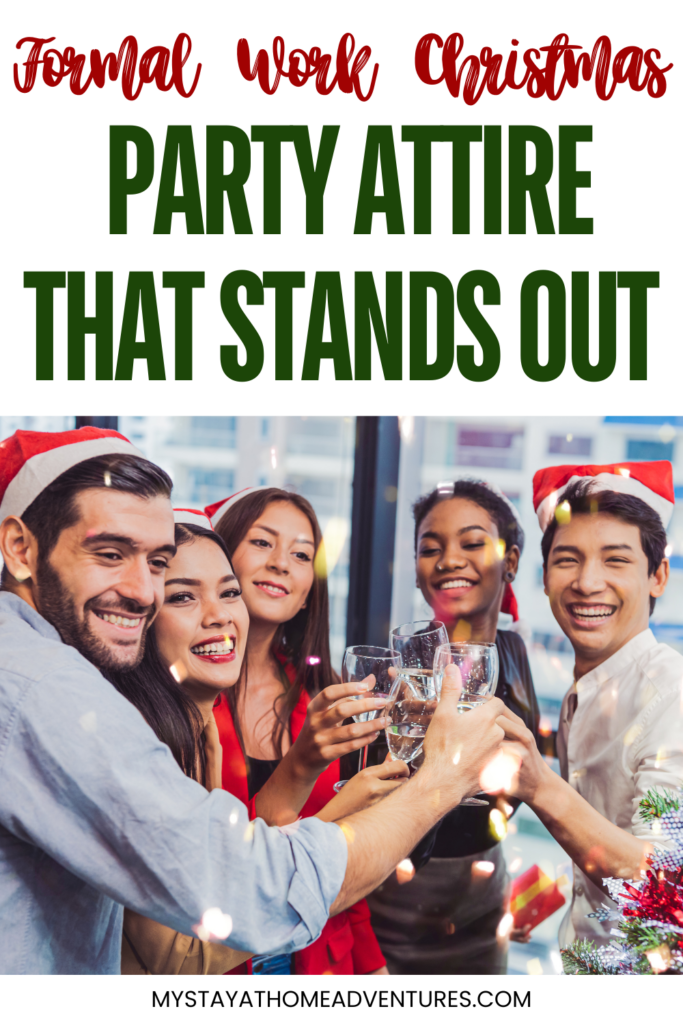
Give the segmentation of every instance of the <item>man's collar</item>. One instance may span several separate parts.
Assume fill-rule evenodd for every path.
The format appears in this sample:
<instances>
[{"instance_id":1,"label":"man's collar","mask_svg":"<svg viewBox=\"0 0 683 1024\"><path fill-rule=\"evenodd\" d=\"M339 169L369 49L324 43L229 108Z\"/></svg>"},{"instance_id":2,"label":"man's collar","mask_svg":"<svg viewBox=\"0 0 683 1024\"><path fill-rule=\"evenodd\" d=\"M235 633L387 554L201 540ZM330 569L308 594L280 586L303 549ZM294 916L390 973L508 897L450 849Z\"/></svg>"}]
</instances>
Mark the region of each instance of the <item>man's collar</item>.
<instances>
[{"instance_id":1,"label":"man's collar","mask_svg":"<svg viewBox=\"0 0 683 1024\"><path fill-rule=\"evenodd\" d=\"M9 591L0 591L0 613L12 615L23 620L45 638L62 642L58 631L35 609L19 596Z\"/></svg>"},{"instance_id":2,"label":"man's collar","mask_svg":"<svg viewBox=\"0 0 683 1024\"><path fill-rule=\"evenodd\" d=\"M578 679L574 685L577 692L593 685L600 685L619 673L629 664L635 660L645 651L649 648L657 645L657 640L649 627L629 641L614 654L599 665Z\"/></svg>"}]
</instances>

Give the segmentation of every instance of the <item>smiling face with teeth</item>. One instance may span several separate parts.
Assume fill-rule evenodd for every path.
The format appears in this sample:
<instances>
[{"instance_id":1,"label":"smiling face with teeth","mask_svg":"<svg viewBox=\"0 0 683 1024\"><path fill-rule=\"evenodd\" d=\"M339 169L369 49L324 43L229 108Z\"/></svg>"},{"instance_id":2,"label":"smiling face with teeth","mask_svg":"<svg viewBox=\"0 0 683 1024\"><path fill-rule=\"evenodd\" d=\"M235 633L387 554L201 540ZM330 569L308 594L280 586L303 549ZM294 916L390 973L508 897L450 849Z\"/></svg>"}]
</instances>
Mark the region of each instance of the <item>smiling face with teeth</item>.
<instances>
[{"instance_id":1,"label":"smiling face with teeth","mask_svg":"<svg viewBox=\"0 0 683 1024\"><path fill-rule=\"evenodd\" d=\"M503 576L505 571L516 572L520 550L514 545L506 552L495 522L486 510L470 500L457 497L438 502L421 521L418 529L416 563L417 584L436 618L444 622L451 637L491 642L495 638L496 626L505 584Z\"/></svg>"},{"instance_id":2,"label":"smiling face with teeth","mask_svg":"<svg viewBox=\"0 0 683 1024\"><path fill-rule=\"evenodd\" d=\"M662 596L668 577L668 563L665 558L654 574L650 575L647 557L643 549L639 527L606 513L573 514L571 521L556 528L544 575L544 585L556 620L572 644L576 657L576 678L580 677L600 664L649 626L650 597Z\"/></svg>"},{"instance_id":3,"label":"smiling face with teeth","mask_svg":"<svg viewBox=\"0 0 683 1024\"><path fill-rule=\"evenodd\" d=\"M164 575L169 559L175 550L173 517L169 498L162 496L147 499L111 488L90 488L76 498L77 522L63 530L47 558L36 557L34 596L38 610L56 627L64 642L74 647L101 669L126 670L136 666L143 654L145 633L163 600Z\"/></svg>"},{"instance_id":4,"label":"smiling face with teeth","mask_svg":"<svg viewBox=\"0 0 683 1024\"><path fill-rule=\"evenodd\" d=\"M235 684L239 677L249 624L249 618L232 566L219 546L211 538L196 537L190 541L181 542L166 574L164 604L154 624L155 637L161 659L203 711L209 712L218 692Z\"/></svg>"},{"instance_id":5,"label":"smiling face with teeth","mask_svg":"<svg viewBox=\"0 0 683 1024\"><path fill-rule=\"evenodd\" d=\"M315 553L315 545L312 527L308 517L291 502L277 501L269 504L261 515L249 528L233 554L233 564L241 585L253 629L270 629L293 619L304 606L314 581L313 561Z\"/></svg>"}]
</instances>

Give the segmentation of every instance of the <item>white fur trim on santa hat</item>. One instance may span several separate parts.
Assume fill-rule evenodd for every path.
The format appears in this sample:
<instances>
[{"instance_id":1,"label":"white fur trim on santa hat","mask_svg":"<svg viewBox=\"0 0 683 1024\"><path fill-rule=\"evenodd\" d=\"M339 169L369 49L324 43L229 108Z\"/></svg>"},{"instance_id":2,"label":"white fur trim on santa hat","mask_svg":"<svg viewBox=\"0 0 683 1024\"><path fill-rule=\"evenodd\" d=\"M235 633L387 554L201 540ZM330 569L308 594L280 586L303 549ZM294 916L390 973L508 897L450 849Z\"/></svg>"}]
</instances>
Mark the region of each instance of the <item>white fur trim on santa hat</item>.
<instances>
[{"instance_id":1,"label":"white fur trim on santa hat","mask_svg":"<svg viewBox=\"0 0 683 1024\"><path fill-rule=\"evenodd\" d=\"M542 531L545 532L565 491L572 485L580 481L588 481L590 492L613 491L638 497L659 514L666 530L674 510L674 504L657 494L644 484L627 474L616 474L605 472L593 477L573 476L557 490L550 493L539 505L536 511Z\"/></svg>"},{"instance_id":2,"label":"white fur trim on santa hat","mask_svg":"<svg viewBox=\"0 0 683 1024\"><path fill-rule=\"evenodd\" d=\"M255 492L267 489L271 489L275 485L269 484L268 485L252 486L245 488L226 499L218 506L210 517L211 525L215 528L225 512L241 499Z\"/></svg>"},{"instance_id":3,"label":"white fur trim on santa hat","mask_svg":"<svg viewBox=\"0 0 683 1024\"><path fill-rule=\"evenodd\" d=\"M203 527L207 529L212 529L212 525L208 516L203 512L198 510L182 509L174 509L174 520L176 524L190 524Z\"/></svg>"},{"instance_id":4,"label":"white fur trim on santa hat","mask_svg":"<svg viewBox=\"0 0 683 1024\"><path fill-rule=\"evenodd\" d=\"M9 516L21 516L42 491L63 473L79 463L101 455L114 454L123 454L134 455L146 460L145 456L133 445L122 438L114 437L102 437L64 445L37 454L28 459L6 488L0 507L0 522Z\"/></svg>"}]
</instances>

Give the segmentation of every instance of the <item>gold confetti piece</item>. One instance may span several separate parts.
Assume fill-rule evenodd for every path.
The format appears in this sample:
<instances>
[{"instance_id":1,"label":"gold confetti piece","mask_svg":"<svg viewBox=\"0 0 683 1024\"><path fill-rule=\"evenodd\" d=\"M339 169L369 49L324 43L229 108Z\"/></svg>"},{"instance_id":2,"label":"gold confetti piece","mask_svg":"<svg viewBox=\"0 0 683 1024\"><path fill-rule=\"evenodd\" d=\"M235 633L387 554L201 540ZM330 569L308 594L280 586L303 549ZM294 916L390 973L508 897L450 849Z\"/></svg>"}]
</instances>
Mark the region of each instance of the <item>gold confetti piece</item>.
<instances>
[{"instance_id":1,"label":"gold confetti piece","mask_svg":"<svg viewBox=\"0 0 683 1024\"><path fill-rule=\"evenodd\" d=\"M527 972L529 975L536 976L544 974L543 969L541 962L539 958L532 958L527 963Z\"/></svg>"},{"instance_id":2,"label":"gold confetti piece","mask_svg":"<svg viewBox=\"0 0 683 1024\"><path fill-rule=\"evenodd\" d=\"M513 874L519 871L523 863L522 858L518 856L513 859L509 866L509 871Z\"/></svg>"},{"instance_id":3,"label":"gold confetti piece","mask_svg":"<svg viewBox=\"0 0 683 1024\"><path fill-rule=\"evenodd\" d=\"M250 842L253 837L255 829L255 823L251 820L247 825L244 833L243 838L245 842Z\"/></svg>"},{"instance_id":4,"label":"gold confetti piece","mask_svg":"<svg viewBox=\"0 0 683 1024\"><path fill-rule=\"evenodd\" d=\"M504 815L496 808L491 810L489 817L489 830L492 836L498 841L502 841L508 833L508 823Z\"/></svg>"},{"instance_id":5,"label":"gold confetti piece","mask_svg":"<svg viewBox=\"0 0 683 1024\"><path fill-rule=\"evenodd\" d=\"M631 746L640 734L642 730L642 726L638 724L634 724L626 733L623 740L624 746Z\"/></svg>"},{"instance_id":6,"label":"gold confetti piece","mask_svg":"<svg viewBox=\"0 0 683 1024\"><path fill-rule=\"evenodd\" d=\"M646 952L646 956L654 973L659 974L668 970L671 965L671 951L668 945L663 944L658 947Z\"/></svg>"},{"instance_id":7,"label":"gold confetti piece","mask_svg":"<svg viewBox=\"0 0 683 1024\"><path fill-rule=\"evenodd\" d=\"M514 923L514 919L512 913L505 913L501 919L498 925L496 933L499 940L503 940L508 937L512 929Z\"/></svg>"},{"instance_id":8,"label":"gold confetti piece","mask_svg":"<svg viewBox=\"0 0 683 1024\"><path fill-rule=\"evenodd\" d=\"M355 833L353 828L346 822L342 821L339 826L348 844L352 844L355 838Z\"/></svg>"},{"instance_id":9,"label":"gold confetti piece","mask_svg":"<svg viewBox=\"0 0 683 1024\"><path fill-rule=\"evenodd\" d=\"M331 517L325 529L323 539L314 559L314 570L317 577L323 579L332 573L342 553L348 532L348 525L347 520L340 517Z\"/></svg>"},{"instance_id":10,"label":"gold confetti piece","mask_svg":"<svg viewBox=\"0 0 683 1024\"><path fill-rule=\"evenodd\" d=\"M568 502L564 501L558 505L555 511L555 517L559 525L567 525L571 520L571 508Z\"/></svg>"},{"instance_id":11,"label":"gold confetti piece","mask_svg":"<svg viewBox=\"0 0 683 1024\"><path fill-rule=\"evenodd\" d=\"M471 867L471 874L473 879L490 877L493 873L495 869L495 864L492 862L483 860L474 862Z\"/></svg>"},{"instance_id":12,"label":"gold confetti piece","mask_svg":"<svg viewBox=\"0 0 683 1024\"><path fill-rule=\"evenodd\" d=\"M169 669L170 673L177 683L181 684L187 677L188 673L185 665L181 659L172 664Z\"/></svg>"},{"instance_id":13,"label":"gold confetti piece","mask_svg":"<svg viewBox=\"0 0 683 1024\"><path fill-rule=\"evenodd\" d=\"M409 858L405 858L396 866L396 877L399 885L405 884L411 881L415 874L415 868L412 862Z\"/></svg>"},{"instance_id":14,"label":"gold confetti piece","mask_svg":"<svg viewBox=\"0 0 683 1024\"><path fill-rule=\"evenodd\" d=\"M110 487L111 485L111 475L109 471L105 469L104 474L104 483L105 487Z\"/></svg>"}]
</instances>

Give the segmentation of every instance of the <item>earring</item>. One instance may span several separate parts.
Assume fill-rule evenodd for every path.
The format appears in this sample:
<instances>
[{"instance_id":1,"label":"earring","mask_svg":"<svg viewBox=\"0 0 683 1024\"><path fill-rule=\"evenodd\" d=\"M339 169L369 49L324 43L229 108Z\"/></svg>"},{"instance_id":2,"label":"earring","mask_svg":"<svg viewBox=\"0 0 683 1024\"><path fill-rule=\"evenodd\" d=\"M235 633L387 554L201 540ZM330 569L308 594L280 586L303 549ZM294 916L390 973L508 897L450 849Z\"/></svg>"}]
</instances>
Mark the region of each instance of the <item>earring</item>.
<instances>
[{"instance_id":1,"label":"earring","mask_svg":"<svg viewBox=\"0 0 683 1024\"><path fill-rule=\"evenodd\" d=\"M515 575L510 571L506 571L504 575L504 579L509 583L513 582L515 578Z\"/></svg>"},{"instance_id":2,"label":"earring","mask_svg":"<svg viewBox=\"0 0 683 1024\"><path fill-rule=\"evenodd\" d=\"M23 582L31 578L31 573L29 569L25 568L20 570L14 574L14 578L19 582Z\"/></svg>"}]
</instances>

